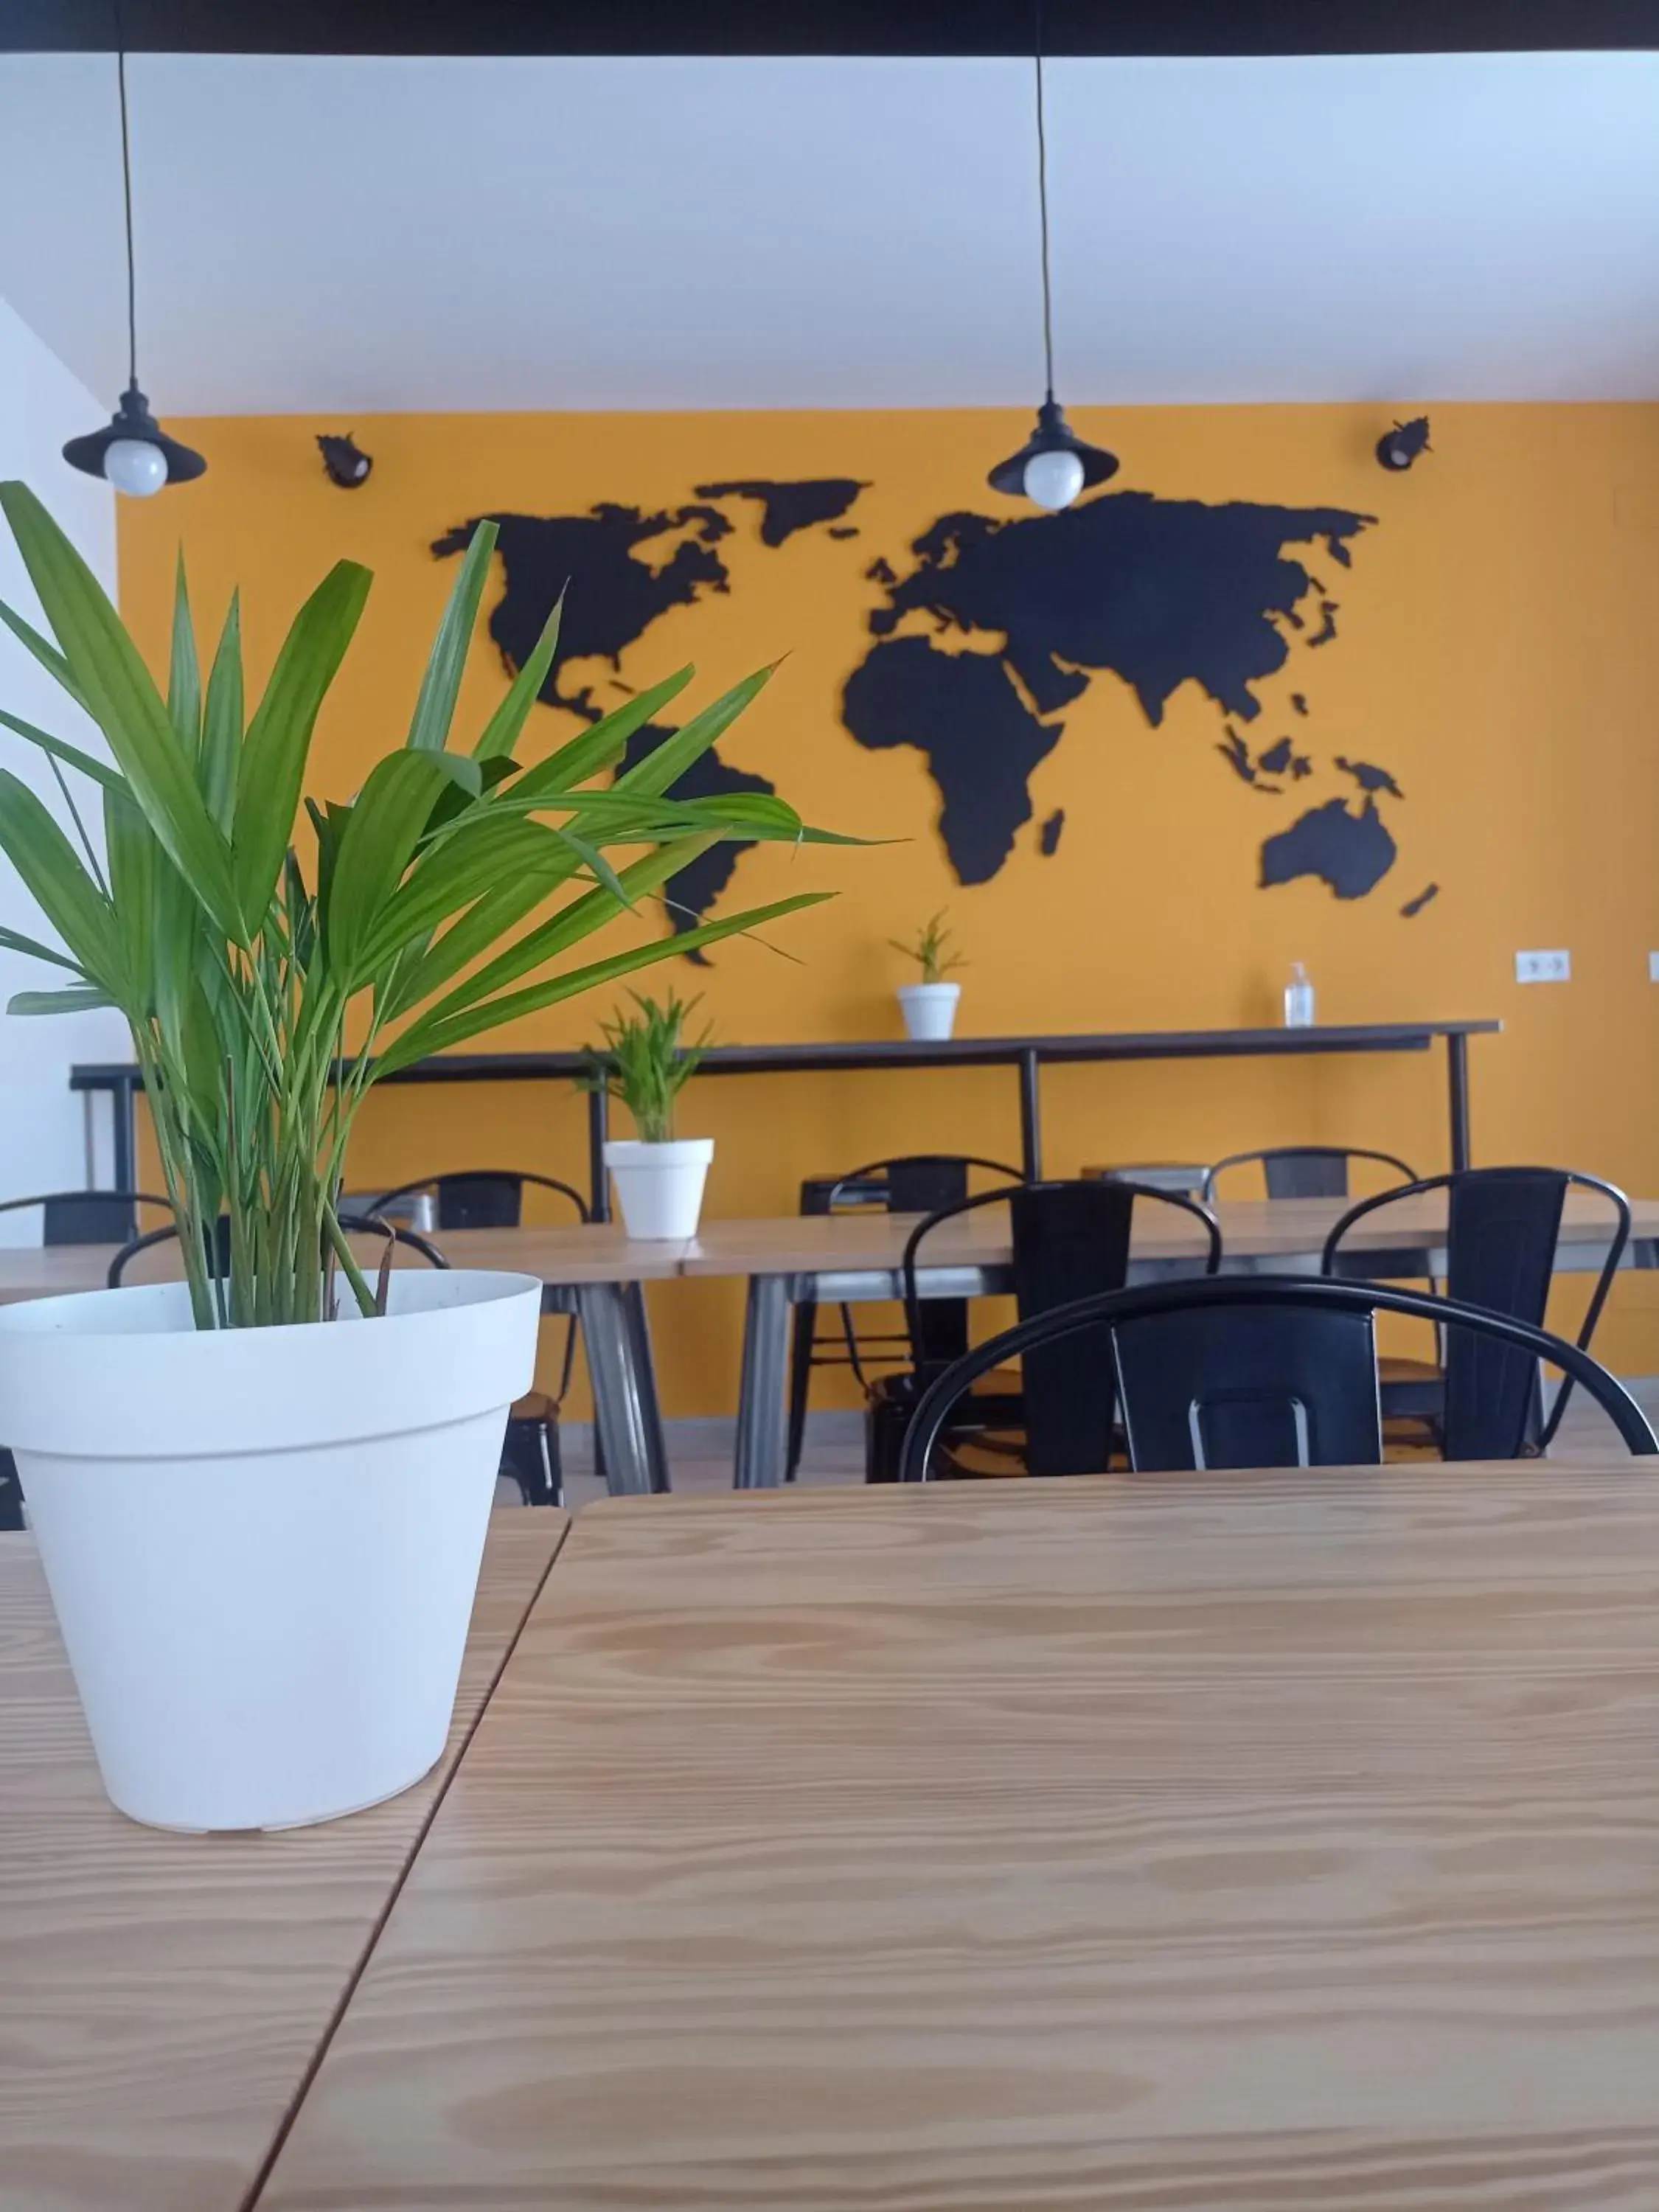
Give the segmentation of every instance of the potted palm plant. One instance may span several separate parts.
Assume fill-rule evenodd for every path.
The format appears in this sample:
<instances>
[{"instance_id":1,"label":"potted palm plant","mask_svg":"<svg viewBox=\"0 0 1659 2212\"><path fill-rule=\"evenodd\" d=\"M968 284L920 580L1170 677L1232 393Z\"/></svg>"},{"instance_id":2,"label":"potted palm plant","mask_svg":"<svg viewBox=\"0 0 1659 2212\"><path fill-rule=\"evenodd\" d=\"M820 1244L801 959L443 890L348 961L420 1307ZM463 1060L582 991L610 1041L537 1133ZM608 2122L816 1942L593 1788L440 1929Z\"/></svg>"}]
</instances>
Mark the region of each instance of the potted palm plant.
<instances>
[{"instance_id":1,"label":"potted palm plant","mask_svg":"<svg viewBox=\"0 0 1659 2212\"><path fill-rule=\"evenodd\" d=\"M235 600L204 676L181 567L165 695L86 565L27 487L5 483L0 499L53 637L0 605L0 617L104 732L107 762L3 711L0 722L90 788L104 819L101 850L64 780L73 839L21 780L0 769L0 848L58 934L56 945L8 930L3 940L57 970L57 987L15 998L14 1013L113 1005L131 1026L186 1279L10 1307L0 1313L0 1434L12 1447L107 1791L135 1819L189 1829L266 1827L325 1819L406 1789L438 1758L447 1735L508 1404L531 1381L540 1286L522 1277L398 1269L372 1286L337 1218L342 1170L357 1110L378 1078L517 1018L813 902L812 892L595 957L587 942L716 841L814 837L785 804L759 794L674 801L663 795L759 691L764 672L738 685L609 784L631 734L683 690L685 670L538 760L520 752L557 645L556 611L499 706L468 744L453 743L454 711L495 535L482 525L455 579L404 739L378 760L352 799L301 805L313 726L362 615L370 575L341 562L300 610L258 702L246 698Z\"/></svg>"},{"instance_id":2,"label":"potted palm plant","mask_svg":"<svg viewBox=\"0 0 1659 2212\"><path fill-rule=\"evenodd\" d=\"M638 993L632 994L636 1011L602 1024L603 1047L590 1048L588 1085L625 1104L636 1126L635 1139L607 1139L604 1152L628 1234L641 1239L689 1239L696 1234L706 1179L714 1149L712 1138L676 1138L675 1120L678 1095L702 1060L711 1038L708 1030L690 1043L684 1040L685 1024L699 1001L683 1002L672 990L665 1005Z\"/></svg>"},{"instance_id":3,"label":"potted palm plant","mask_svg":"<svg viewBox=\"0 0 1659 2212\"><path fill-rule=\"evenodd\" d=\"M960 985L946 979L954 971L968 964L960 954L951 949L951 933L945 926L947 909L940 909L923 926L913 945L890 939L892 948L920 965L921 981L898 988L897 994L908 1036L914 1041L941 1041L951 1036L960 994Z\"/></svg>"}]
</instances>

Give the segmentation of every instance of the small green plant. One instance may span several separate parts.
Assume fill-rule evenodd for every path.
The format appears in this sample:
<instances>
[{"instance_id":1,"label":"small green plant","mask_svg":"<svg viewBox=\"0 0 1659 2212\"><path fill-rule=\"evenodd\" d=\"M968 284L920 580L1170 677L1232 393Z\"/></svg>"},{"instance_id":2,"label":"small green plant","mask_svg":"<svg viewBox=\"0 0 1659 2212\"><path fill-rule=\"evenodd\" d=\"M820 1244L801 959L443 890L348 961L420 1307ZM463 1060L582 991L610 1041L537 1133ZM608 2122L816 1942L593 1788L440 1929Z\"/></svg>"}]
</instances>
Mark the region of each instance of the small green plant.
<instances>
[{"instance_id":1,"label":"small green plant","mask_svg":"<svg viewBox=\"0 0 1659 2212\"><path fill-rule=\"evenodd\" d=\"M700 1000L682 1001L671 989L665 1006L637 993L632 994L638 1015L622 1014L602 1026L605 1047L589 1048L588 1089L603 1091L628 1107L641 1140L651 1144L673 1141L675 1109L678 1095L703 1058L712 1038L709 1030L687 1043L684 1027Z\"/></svg>"},{"instance_id":2,"label":"small green plant","mask_svg":"<svg viewBox=\"0 0 1659 2212\"><path fill-rule=\"evenodd\" d=\"M968 964L963 956L951 949L951 933L944 925L948 908L939 910L925 924L914 945L890 939L892 948L921 965L922 984L930 986L943 981L950 973Z\"/></svg>"}]
</instances>

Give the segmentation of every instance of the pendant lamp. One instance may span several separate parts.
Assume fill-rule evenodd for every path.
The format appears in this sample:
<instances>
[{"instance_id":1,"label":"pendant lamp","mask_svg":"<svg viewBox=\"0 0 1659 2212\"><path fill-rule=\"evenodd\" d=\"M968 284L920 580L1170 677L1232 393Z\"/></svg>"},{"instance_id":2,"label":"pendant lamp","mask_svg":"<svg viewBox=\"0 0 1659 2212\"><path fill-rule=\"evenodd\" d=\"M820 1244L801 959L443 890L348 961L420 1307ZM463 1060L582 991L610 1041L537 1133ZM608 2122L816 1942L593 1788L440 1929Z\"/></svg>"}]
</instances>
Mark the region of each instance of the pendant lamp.
<instances>
[{"instance_id":1,"label":"pendant lamp","mask_svg":"<svg viewBox=\"0 0 1659 2212\"><path fill-rule=\"evenodd\" d=\"M1055 512L1070 505L1085 488L1103 483L1118 471L1119 462L1113 453L1080 440L1070 428L1054 396L1050 264L1041 0L1036 0L1034 46L1046 397L1037 411L1036 428L1023 447L990 470L988 481L994 489L1012 496L1024 496L1043 508Z\"/></svg>"},{"instance_id":2,"label":"pendant lamp","mask_svg":"<svg viewBox=\"0 0 1659 2212\"><path fill-rule=\"evenodd\" d=\"M151 497L169 483L187 481L204 475L207 464L201 455L166 434L151 414L147 398L137 385L136 351L136 295L131 189L125 45L117 49L125 224L129 343L129 385L107 428L70 441L63 448L64 459L84 473L107 479L118 492L131 497Z\"/></svg>"}]
</instances>

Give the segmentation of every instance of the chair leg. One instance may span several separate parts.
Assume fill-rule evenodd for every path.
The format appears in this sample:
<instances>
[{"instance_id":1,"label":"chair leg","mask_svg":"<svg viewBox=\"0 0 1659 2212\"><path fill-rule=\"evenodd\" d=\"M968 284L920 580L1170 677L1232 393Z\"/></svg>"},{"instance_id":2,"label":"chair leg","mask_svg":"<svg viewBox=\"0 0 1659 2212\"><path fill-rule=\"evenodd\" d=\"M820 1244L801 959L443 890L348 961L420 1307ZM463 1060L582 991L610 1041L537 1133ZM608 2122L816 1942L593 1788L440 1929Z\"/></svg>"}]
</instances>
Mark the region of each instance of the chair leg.
<instances>
[{"instance_id":1,"label":"chair leg","mask_svg":"<svg viewBox=\"0 0 1659 2212\"><path fill-rule=\"evenodd\" d=\"M873 1393L866 1400L866 1483L896 1483L900 1454L911 1407Z\"/></svg>"},{"instance_id":2,"label":"chair leg","mask_svg":"<svg viewBox=\"0 0 1659 2212\"><path fill-rule=\"evenodd\" d=\"M789 1389L788 1428L785 1470L785 1481L794 1480L803 1454L817 1310L815 1303L797 1303L793 1320Z\"/></svg>"},{"instance_id":3,"label":"chair leg","mask_svg":"<svg viewBox=\"0 0 1659 2212\"><path fill-rule=\"evenodd\" d=\"M25 1526L22 1492L15 1461L10 1451L0 1447L0 1532L21 1531Z\"/></svg>"},{"instance_id":4,"label":"chair leg","mask_svg":"<svg viewBox=\"0 0 1659 2212\"><path fill-rule=\"evenodd\" d=\"M560 1502L560 1486L555 1481L549 1443L549 1425L539 1418L509 1419L503 1443L501 1470L517 1484L525 1506L556 1504Z\"/></svg>"},{"instance_id":5,"label":"chair leg","mask_svg":"<svg viewBox=\"0 0 1659 2212\"><path fill-rule=\"evenodd\" d=\"M550 1504L562 1508L565 1503L561 1441L557 1418L556 1413L543 1424L543 1440L551 1492Z\"/></svg>"}]
</instances>

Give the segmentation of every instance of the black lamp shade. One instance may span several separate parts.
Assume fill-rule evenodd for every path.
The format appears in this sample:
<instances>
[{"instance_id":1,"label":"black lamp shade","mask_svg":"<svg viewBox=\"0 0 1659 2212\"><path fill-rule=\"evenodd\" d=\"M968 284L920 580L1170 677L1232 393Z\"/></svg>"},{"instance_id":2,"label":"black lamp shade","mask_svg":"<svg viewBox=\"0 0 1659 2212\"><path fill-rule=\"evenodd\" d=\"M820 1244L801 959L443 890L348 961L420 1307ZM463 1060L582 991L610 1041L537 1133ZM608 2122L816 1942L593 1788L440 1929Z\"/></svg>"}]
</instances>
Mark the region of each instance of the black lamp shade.
<instances>
[{"instance_id":1,"label":"black lamp shade","mask_svg":"<svg viewBox=\"0 0 1659 2212\"><path fill-rule=\"evenodd\" d=\"M1104 483L1118 471L1118 459L1109 452L1081 441L1071 429L1058 403L1050 397L1038 408L1036 428L1021 449L990 470L988 480L992 488L1011 496L1024 496L1024 474L1027 465L1036 454L1063 450L1074 453L1083 466L1085 488Z\"/></svg>"},{"instance_id":2,"label":"black lamp shade","mask_svg":"<svg viewBox=\"0 0 1659 2212\"><path fill-rule=\"evenodd\" d=\"M119 441L135 441L155 447L166 459L168 483L188 481L200 477L206 471L207 462L200 454L166 434L151 415L147 399L135 384L129 386L107 428L67 442L63 449L63 459L82 471L101 479L105 475L105 458L109 446Z\"/></svg>"}]
</instances>

